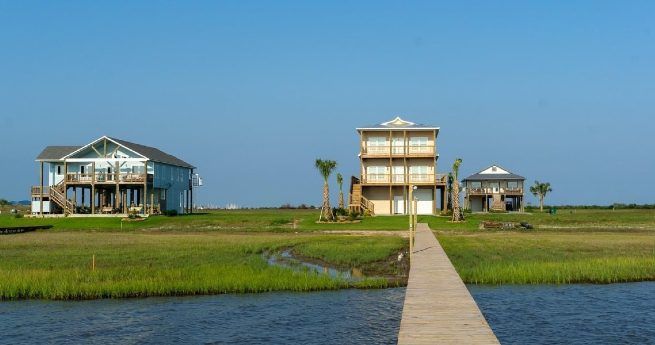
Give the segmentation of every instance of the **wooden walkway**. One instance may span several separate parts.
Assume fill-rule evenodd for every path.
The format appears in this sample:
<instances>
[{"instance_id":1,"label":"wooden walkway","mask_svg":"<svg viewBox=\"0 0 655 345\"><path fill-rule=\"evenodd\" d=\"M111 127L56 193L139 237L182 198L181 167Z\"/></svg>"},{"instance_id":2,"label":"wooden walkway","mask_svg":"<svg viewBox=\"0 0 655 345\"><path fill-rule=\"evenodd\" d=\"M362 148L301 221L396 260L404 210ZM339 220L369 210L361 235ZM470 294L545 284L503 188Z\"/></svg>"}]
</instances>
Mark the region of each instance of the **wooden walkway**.
<instances>
[{"instance_id":1,"label":"wooden walkway","mask_svg":"<svg viewBox=\"0 0 655 345\"><path fill-rule=\"evenodd\" d=\"M398 339L398 344L459 344L500 344L489 326L474 300L432 232L426 224L418 224L414 245L414 255L412 259Z\"/></svg>"}]
</instances>

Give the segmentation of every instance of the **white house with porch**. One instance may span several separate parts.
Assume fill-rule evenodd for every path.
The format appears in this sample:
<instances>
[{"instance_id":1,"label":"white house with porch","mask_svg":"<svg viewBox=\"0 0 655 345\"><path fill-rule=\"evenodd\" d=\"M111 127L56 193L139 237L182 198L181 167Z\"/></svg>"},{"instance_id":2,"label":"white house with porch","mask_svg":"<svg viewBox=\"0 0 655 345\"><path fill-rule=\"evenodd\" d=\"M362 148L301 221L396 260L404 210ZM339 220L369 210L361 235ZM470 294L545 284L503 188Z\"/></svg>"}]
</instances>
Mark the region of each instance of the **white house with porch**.
<instances>
[{"instance_id":1,"label":"white house with porch","mask_svg":"<svg viewBox=\"0 0 655 345\"><path fill-rule=\"evenodd\" d=\"M40 184L31 188L32 214L56 214L73 215L77 214L98 215L122 215L133 213L144 215L157 214L167 210L182 213L191 213L193 202L193 179L195 167L176 157L155 148L105 136L103 136L83 146L48 146L35 159L40 165Z\"/></svg>"}]
</instances>

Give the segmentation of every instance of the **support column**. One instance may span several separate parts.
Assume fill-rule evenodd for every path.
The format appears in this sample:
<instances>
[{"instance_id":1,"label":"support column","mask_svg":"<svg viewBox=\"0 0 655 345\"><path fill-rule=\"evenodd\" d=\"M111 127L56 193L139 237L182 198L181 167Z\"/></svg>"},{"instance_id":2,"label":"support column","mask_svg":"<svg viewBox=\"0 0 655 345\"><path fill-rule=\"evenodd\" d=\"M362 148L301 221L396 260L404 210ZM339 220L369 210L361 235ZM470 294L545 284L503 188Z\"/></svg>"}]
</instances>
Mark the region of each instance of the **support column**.
<instances>
[{"instance_id":1,"label":"support column","mask_svg":"<svg viewBox=\"0 0 655 345\"><path fill-rule=\"evenodd\" d=\"M96 177L95 168L95 162L92 162L92 175L90 196L91 206L91 214L95 214L95 187L95 175Z\"/></svg>"},{"instance_id":2,"label":"support column","mask_svg":"<svg viewBox=\"0 0 655 345\"><path fill-rule=\"evenodd\" d=\"M148 174L148 169L147 162L148 161L144 162L144 173L145 177L144 184L143 207L143 212L146 213L147 213L147 200L148 192L147 194Z\"/></svg>"},{"instance_id":3,"label":"support column","mask_svg":"<svg viewBox=\"0 0 655 345\"><path fill-rule=\"evenodd\" d=\"M39 197L40 203L40 214L43 218L44 214L43 211L44 183L44 164L42 160L40 163L40 199Z\"/></svg>"}]
</instances>

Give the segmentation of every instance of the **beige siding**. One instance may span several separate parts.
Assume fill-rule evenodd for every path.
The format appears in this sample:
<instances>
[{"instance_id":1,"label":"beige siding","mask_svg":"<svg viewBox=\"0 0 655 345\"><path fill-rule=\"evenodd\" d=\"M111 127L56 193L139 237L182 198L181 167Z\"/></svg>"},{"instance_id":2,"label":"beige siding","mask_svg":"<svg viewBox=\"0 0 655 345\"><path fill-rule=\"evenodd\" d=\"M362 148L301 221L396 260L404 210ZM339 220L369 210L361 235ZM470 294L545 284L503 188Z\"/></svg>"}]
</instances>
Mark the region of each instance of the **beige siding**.
<instances>
[{"instance_id":1,"label":"beige siding","mask_svg":"<svg viewBox=\"0 0 655 345\"><path fill-rule=\"evenodd\" d=\"M390 214L390 206L389 191L389 187L367 187L369 186L363 188L363 196L373 203L375 208L374 211L376 215L386 215Z\"/></svg>"}]
</instances>

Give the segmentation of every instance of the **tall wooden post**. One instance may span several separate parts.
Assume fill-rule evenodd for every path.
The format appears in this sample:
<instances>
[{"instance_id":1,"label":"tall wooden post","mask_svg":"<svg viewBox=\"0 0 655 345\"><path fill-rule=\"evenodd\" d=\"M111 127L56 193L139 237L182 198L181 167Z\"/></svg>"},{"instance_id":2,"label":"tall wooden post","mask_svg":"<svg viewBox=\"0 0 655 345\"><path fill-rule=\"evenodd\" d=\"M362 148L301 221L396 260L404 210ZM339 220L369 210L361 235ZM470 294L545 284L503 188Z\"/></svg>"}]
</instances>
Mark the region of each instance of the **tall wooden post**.
<instances>
[{"instance_id":1,"label":"tall wooden post","mask_svg":"<svg viewBox=\"0 0 655 345\"><path fill-rule=\"evenodd\" d=\"M95 169L95 162L92 162L92 173L90 198L91 208L91 213L95 215L95 180L96 176Z\"/></svg>"},{"instance_id":2,"label":"tall wooden post","mask_svg":"<svg viewBox=\"0 0 655 345\"><path fill-rule=\"evenodd\" d=\"M193 181L191 181L190 184L190 212L192 215L193 211ZM191 169L191 177L193 180L193 169Z\"/></svg>"},{"instance_id":3,"label":"tall wooden post","mask_svg":"<svg viewBox=\"0 0 655 345\"><path fill-rule=\"evenodd\" d=\"M120 209L120 200L119 181L120 176L119 172L119 168L120 169L118 161L116 161L115 164L115 181L116 185L115 200L115 204L114 208L116 209Z\"/></svg>"},{"instance_id":4,"label":"tall wooden post","mask_svg":"<svg viewBox=\"0 0 655 345\"><path fill-rule=\"evenodd\" d=\"M77 186L74 186L73 189L73 210L72 212L73 214L76 213L77 199Z\"/></svg>"},{"instance_id":5,"label":"tall wooden post","mask_svg":"<svg viewBox=\"0 0 655 345\"><path fill-rule=\"evenodd\" d=\"M42 160L40 163L40 210L40 214L43 218L44 214L43 211L44 183L44 163Z\"/></svg>"},{"instance_id":6,"label":"tall wooden post","mask_svg":"<svg viewBox=\"0 0 655 345\"><path fill-rule=\"evenodd\" d=\"M147 194L148 172L147 162L148 161L144 162L144 173L145 177L144 182L144 192L142 197L143 201L143 210L144 214L147 213L147 198L148 192Z\"/></svg>"}]
</instances>

